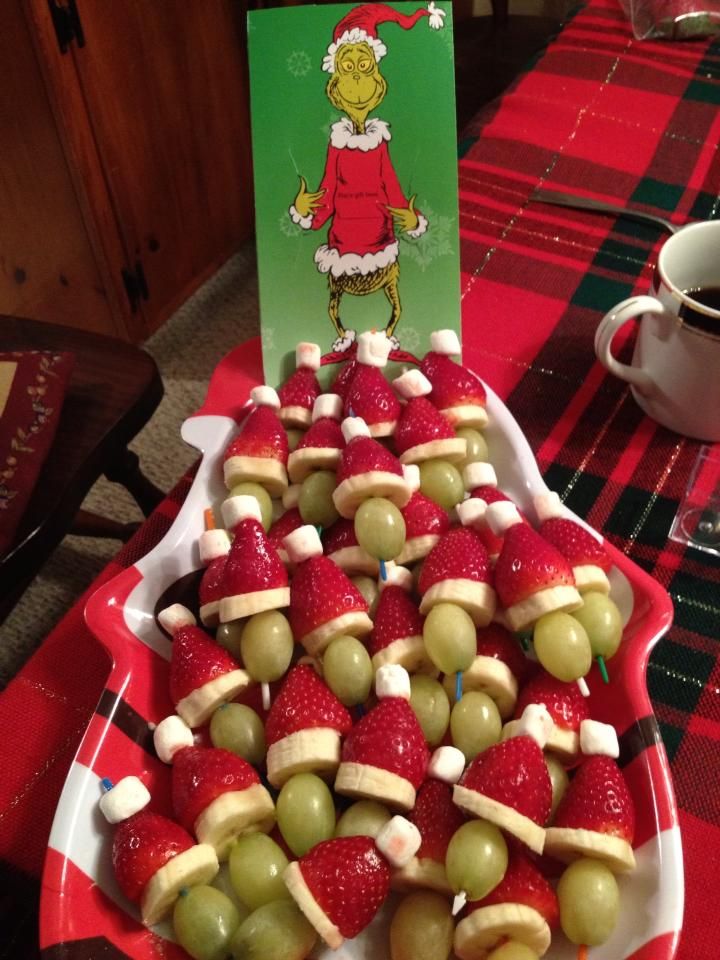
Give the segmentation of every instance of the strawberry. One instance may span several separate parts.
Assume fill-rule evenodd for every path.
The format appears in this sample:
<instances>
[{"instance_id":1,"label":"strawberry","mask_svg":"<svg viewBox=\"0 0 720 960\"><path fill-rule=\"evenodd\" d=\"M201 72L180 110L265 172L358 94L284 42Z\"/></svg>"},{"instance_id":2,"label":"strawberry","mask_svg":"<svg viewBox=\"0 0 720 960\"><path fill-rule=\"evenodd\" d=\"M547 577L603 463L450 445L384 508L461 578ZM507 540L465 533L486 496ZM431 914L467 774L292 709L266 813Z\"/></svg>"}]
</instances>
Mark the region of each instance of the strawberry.
<instances>
[{"instance_id":1,"label":"strawberry","mask_svg":"<svg viewBox=\"0 0 720 960\"><path fill-rule=\"evenodd\" d=\"M331 417L321 417L313 423L297 444L296 451L311 448L331 449L341 451L345 446L345 441L339 423Z\"/></svg>"},{"instance_id":2,"label":"strawberry","mask_svg":"<svg viewBox=\"0 0 720 960\"><path fill-rule=\"evenodd\" d=\"M347 710L312 668L307 665L297 665L289 671L278 695L272 704L265 726L266 741L269 746L300 730L316 728L331 728L342 734L346 734L352 726L352 718Z\"/></svg>"},{"instance_id":3,"label":"strawberry","mask_svg":"<svg viewBox=\"0 0 720 960\"><path fill-rule=\"evenodd\" d=\"M477 630L477 641L476 652L478 656L492 657L505 663L520 684L524 682L532 668L532 663L523 653L517 640L505 627L496 623L492 623Z\"/></svg>"},{"instance_id":4,"label":"strawberry","mask_svg":"<svg viewBox=\"0 0 720 960\"><path fill-rule=\"evenodd\" d=\"M229 597L288 587L287 573L279 557L276 549L270 544L261 524L256 519L248 518L239 523L234 531L234 539L227 558L223 583L224 596Z\"/></svg>"},{"instance_id":5,"label":"strawberry","mask_svg":"<svg viewBox=\"0 0 720 960\"><path fill-rule=\"evenodd\" d=\"M337 471L337 480L338 486L348 479L373 472L387 473L403 478L402 466L395 456L378 441L370 437L357 436L344 449Z\"/></svg>"},{"instance_id":6,"label":"strawberry","mask_svg":"<svg viewBox=\"0 0 720 960\"><path fill-rule=\"evenodd\" d=\"M479 377L473 372L454 361L448 356L430 351L425 356L420 366L421 371L431 383L433 389L429 396L430 401L440 410L467 405L486 406L486 391Z\"/></svg>"},{"instance_id":7,"label":"strawberry","mask_svg":"<svg viewBox=\"0 0 720 960\"><path fill-rule=\"evenodd\" d=\"M418 859L429 858L444 865L448 845L455 832L465 821L465 816L452 800L452 787L438 780L428 780L423 784L418 792L415 806L408 818L417 826L422 838L422 842L417 854Z\"/></svg>"},{"instance_id":8,"label":"strawberry","mask_svg":"<svg viewBox=\"0 0 720 960\"><path fill-rule=\"evenodd\" d=\"M369 651L372 656L387 648L395 642L413 637L422 637L425 618L419 613L417 606L404 589L398 586L391 585L384 588L379 599L372 632L369 639Z\"/></svg>"},{"instance_id":9,"label":"strawberry","mask_svg":"<svg viewBox=\"0 0 720 960\"><path fill-rule=\"evenodd\" d=\"M174 755L172 775L172 801L174 813L180 824L189 831L193 833L195 823L202 812L220 795L232 791L241 791L261 782L258 774L250 764L226 749L189 746L181 749Z\"/></svg>"},{"instance_id":10,"label":"strawberry","mask_svg":"<svg viewBox=\"0 0 720 960\"><path fill-rule=\"evenodd\" d=\"M449 530L431 551L424 562L418 584L420 593L424 595L436 584L449 580L458 579L473 581L477 583L490 584L490 569L487 551L477 534L470 528L457 527Z\"/></svg>"},{"instance_id":11,"label":"strawberry","mask_svg":"<svg viewBox=\"0 0 720 960\"><path fill-rule=\"evenodd\" d=\"M459 784L467 790L476 792L516 811L541 826L547 821L550 813L552 797L552 786L542 750L530 736L516 736L491 746L478 755L465 770Z\"/></svg>"},{"instance_id":12,"label":"strawberry","mask_svg":"<svg viewBox=\"0 0 720 960\"><path fill-rule=\"evenodd\" d=\"M433 405L426 397L419 396L409 400L403 408L394 433L394 442L397 453L401 455L415 448L434 441L450 440L457 441L456 435L450 423ZM440 452L433 452L431 456L441 456Z\"/></svg>"},{"instance_id":13,"label":"strawberry","mask_svg":"<svg viewBox=\"0 0 720 960\"><path fill-rule=\"evenodd\" d=\"M382 700L356 723L346 737L343 745L341 770L344 763L361 764L379 768L394 774L409 782L416 790L424 780L429 759L429 751L415 714L407 701L396 697Z\"/></svg>"},{"instance_id":14,"label":"strawberry","mask_svg":"<svg viewBox=\"0 0 720 960\"><path fill-rule=\"evenodd\" d=\"M588 830L620 838L631 844L635 830L635 815L633 801L621 770L613 759L606 756L598 755L587 758L578 769L558 806L552 827Z\"/></svg>"},{"instance_id":15,"label":"strawberry","mask_svg":"<svg viewBox=\"0 0 720 960\"><path fill-rule=\"evenodd\" d=\"M606 574L612 566L612 561L601 543L584 528L579 524L569 518L557 517L550 517L541 524L538 531L543 538L557 549L568 561L572 566L591 565L599 566Z\"/></svg>"},{"instance_id":16,"label":"strawberry","mask_svg":"<svg viewBox=\"0 0 720 960\"><path fill-rule=\"evenodd\" d=\"M359 366L357 361L354 357L343 364L329 388L329 392L339 395L344 401L347 391L356 372Z\"/></svg>"},{"instance_id":17,"label":"strawberry","mask_svg":"<svg viewBox=\"0 0 720 960\"><path fill-rule=\"evenodd\" d=\"M518 850L511 853L505 874L501 882L487 895L482 900L469 902L466 909L466 915L477 909L497 904L521 904L534 909L540 914L551 929L559 925L559 908L557 896L551 885L527 855Z\"/></svg>"},{"instance_id":18,"label":"strawberry","mask_svg":"<svg viewBox=\"0 0 720 960\"><path fill-rule=\"evenodd\" d=\"M203 573L198 589L198 595L199 603L201 608L213 603L217 603L223 597L223 581L226 556L222 556L214 559L208 564Z\"/></svg>"},{"instance_id":19,"label":"strawberry","mask_svg":"<svg viewBox=\"0 0 720 960\"><path fill-rule=\"evenodd\" d=\"M166 817L143 809L118 825L113 838L112 861L117 882L124 895L133 902L139 902L145 888L155 873L173 858L194 846L195 841L185 829Z\"/></svg>"},{"instance_id":20,"label":"strawberry","mask_svg":"<svg viewBox=\"0 0 720 960\"><path fill-rule=\"evenodd\" d=\"M400 404L380 368L358 363L355 373L344 396L344 416L359 416L366 422L373 436L392 434L400 413Z\"/></svg>"},{"instance_id":21,"label":"strawberry","mask_svg":"<svg viewBox=\"0 0 720 960\"><path fill-rule=\"evenodd\" d=\"M247 457L276 459L286 467L289 453L287 435L277 414L271 407L263 405L253 409L246 419L239 435L230 442L223 455L223 461L227 461L231 458L240 456Z\"/></svg>"},{"instance_id":22,"label":"strawberry","mask_svg":"<svg viewBox=\"0 0 720 960\"><path fill-rule=\"evenodd\" d=\"M170 696L176 706L193 692L221 676L239 670L240 666L234 658L201 628L196 626L183 626L174 634L170 668Z\"/></svg>"},{"instance_id":23,"label":"strawberry","mask_svg":"<svg viewBox=\"0 0 720 960\"><path fill-rule=\"evenodd\" d=\"M409 502L401 511L405 522L406 530L406 542L411 539L430 535L441 536L448 531L450 525L447 512L432 500L417 491L412 496Z\"/></svg>"},{"instance_id":24,"label":"strawberry","mask_svg":"<svg viewBox=\"0 0 720 960\"><path fill-rule=\"evenodd\" d=\"M388 896L390 881L390 868L375 846L373 839L365 836L353 836L322 841L298 861L302 878L313 899L344 938L354 938L369 925Z\"/></svg>"},{"instance_id":25,"label":"strawberry","mask_svg":"<svg viewBox=\"0 0 720 960\"><path fill-rule=\"evenodd\" d=\"M537 703L545 705L556 726L566 730L579 731L581 722L590 717L587 700L581 693L576 683L563 682L544 671L539 671L521 690L516 704L515 717L519 718L528 704Z\"/></svg>"},{"instance_id":26,"label":"strawberry","mask_svg":"<svg viewBox=\"0 0 720 960\"><path fill-rule=\"evenodd\" d=\"M353 520L341 517L322 533L322 541L325 554L344 571L349 574L364 573L375 577L378 573L379 566L378 561L365 551L358 543Z\"/></svg>"},{"instance_id":27,"label":"strawberry","mask_svg":"<svg viewBox=\"0 0 720 960\"><path fill-rule=\"evenodd\" d=\"M292 580L290 594L289 619L294 637L307 648L312 655L321 651L314 648L318 632L327 633L331 628L327 626L333 621L341 619L346 620L355 613L353 626L366 634L373 627L368 615L368 605L360 592L341 569L329 558L321 555L309 559L298 565ZM323 636L320 642L324 649L333 637Z\"/></svg>"},{"instance_id":28,"label":"strawberry","mask_svg":"<svg viewBox=\"0 0 720 960\"><path fill-rule=\"evenodd\" d=\"M283 420L283 412L286 408L299 407L311 412L316 398L321 392L321 388L314 371L310 367L300 366L294 372L277 391L281 404L280 419Z\"/></svg>"},{"instance_id":29,"label":"strawberry","mask_svg":"<svg viewBox=\"0 0 720 960\"><path fill-rule=\"evenodd\" d=\"M330 556L341 550L352 547L358 547L358 543L353 519L339 518L329 527L323 530L322 535L322 539L325 555Z\"/></svg>"},{"instance_id":30,"label":"strawberry","mask_svg":"<svg viewBox=\"0 0 720 960\"><path fill-rule=\"evenodd\" d=\"M333 502L340 515L346 518L352 518L360 504L367 498L376 496L389 498L400 510L406 505L410 497L410 491L404 477L402 467L398 459L377 440L366 436L355 436L343 450L336 473L337 486L333 494Z\"/></svg>"},{"instance_id":31,"label":"strawberry","mask_svg":"<svg viewBox=\"0 0 720 960\"><path fill-rule=\"evenodd\" d=\"M499 555L503 542L503 537L494 533L487 524L483 524L477 531L479 535L486 547L490 556L495 558ZM508 501L512 502L510 498L496 487L492 485L483 485L471 490L471 497L482 499L488 504L503 501Z\"/></svg>"},{"instance_id":32,"label":"strawberry","mask_svg":"<svg viewBox=\"0 0 720 960\"><path fill-rule=\"evenodd\" d=\"M500 601L506 609L522 602L532 595L548 588L560 586L574 587L574 578L569 563L556 548L552 546L526 523L516 523L505 531L503 546L495 567L495 585Z\"/></svg>"},{"instance_id":33,"label":"strawberry","mask_svg":"<svg viewBox=\"0 0 720 960\"><path fill-rule=\"evenodd\" d=\"M282 559L287 557L287 552L283 545L284 538L291 532L304 524L304 522L297 508L293 508L283 513L272 525L267 534L267 538L268 544L276 550Z\"/></svg>"}]
</instances>

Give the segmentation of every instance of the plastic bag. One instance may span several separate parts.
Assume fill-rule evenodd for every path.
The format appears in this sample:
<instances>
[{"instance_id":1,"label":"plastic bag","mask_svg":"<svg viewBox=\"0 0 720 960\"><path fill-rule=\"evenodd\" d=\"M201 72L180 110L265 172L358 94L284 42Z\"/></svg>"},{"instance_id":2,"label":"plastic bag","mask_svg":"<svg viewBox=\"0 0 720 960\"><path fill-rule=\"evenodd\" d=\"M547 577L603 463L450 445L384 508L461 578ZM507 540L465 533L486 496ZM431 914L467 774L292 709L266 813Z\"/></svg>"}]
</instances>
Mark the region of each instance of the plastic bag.
<instances>
[{"instance_id":1,"label":"plastic bag","mask_svg":"<svg viewBox=\"0 0 720 960\"><path fill-rule=\"evenodd\" d=\"M634 34L637 39L664 39L673 40L692 39L720 35L720 0L619 0L626 16L631 22Z\"/></svg>"}]
</instances>

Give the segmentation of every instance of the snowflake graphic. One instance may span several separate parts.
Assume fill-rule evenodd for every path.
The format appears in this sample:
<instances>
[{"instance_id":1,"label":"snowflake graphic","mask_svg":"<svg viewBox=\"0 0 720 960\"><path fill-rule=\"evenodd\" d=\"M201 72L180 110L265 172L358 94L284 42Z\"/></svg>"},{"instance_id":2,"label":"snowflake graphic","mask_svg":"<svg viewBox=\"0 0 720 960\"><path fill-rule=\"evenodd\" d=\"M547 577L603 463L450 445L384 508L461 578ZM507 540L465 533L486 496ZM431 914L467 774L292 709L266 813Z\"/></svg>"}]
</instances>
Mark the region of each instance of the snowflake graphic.
<instances>
[{"instance_id":1,"label":"snowflake graphic","mask_svg":"<svg viewBox=\"0 0 720 960\"><path fill-rule=\"evenodd\" d=\"M430 208L423 208L423 212L428 221L428 231L416 241L409 241L405 236L401 237L406 241L403 247L404 254L417 263L423 272L427 269L430 264L439 257L452 254L453 249L450 238L454 220L450 217L434 214Z\"/></svg>"},{"instance_id":2,"label":"snowflake graphic","mask_svg":"<svg viewBox=\"0 0 720 960\"><path fill-rule=\"evenodd\" d=\"M400 341L402 349L409 351L411 353L415 353L420 344L421 340L420 334L416 328L410 326L406 326L402 323L398 325L398 338Z\"/></svg>"},{"instance_id":3,"label":"snowflake graphic","mask_svg":"<svg viewBox=\"0 0 720 960\"><path fill-rule=\"evenodd\" d=\"M275 347L275 342L274 338L275 330L271 327L263 327L261 331L261 342L263 351L273 350Z\"/></svg>"},{"instance_id":4,"label":"snowflake graphic","mask_svg":"<svg viewBox=\"0 0 720 960\"><path fill-rule=\"evenodd\" d=\"M307 75L311 69L312 65L310 58L305 51L299 50L291 53L288 57L286 62L288 72L297 79L299 79Z\"/></svg>"},{"instance_id":5,"label":"snowflake graphic","mask_svg":"<svg viewBox=\"0 0 720 960\"><path fill-rule=\"evenodd\" d=\"M295 238L300 236L304 232L300 225L293 222L286 210L279 218L278 221L280 231L286 238Z\"/></svg>"}]
</instances>

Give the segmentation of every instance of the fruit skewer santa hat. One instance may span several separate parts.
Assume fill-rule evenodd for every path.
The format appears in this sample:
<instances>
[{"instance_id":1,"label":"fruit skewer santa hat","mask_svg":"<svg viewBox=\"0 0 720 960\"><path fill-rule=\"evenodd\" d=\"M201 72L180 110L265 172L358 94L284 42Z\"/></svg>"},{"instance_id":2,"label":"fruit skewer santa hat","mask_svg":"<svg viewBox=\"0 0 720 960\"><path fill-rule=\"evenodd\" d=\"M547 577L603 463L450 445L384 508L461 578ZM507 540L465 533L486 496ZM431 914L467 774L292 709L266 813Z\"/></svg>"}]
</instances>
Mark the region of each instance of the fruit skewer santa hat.
<instances>
[{"instance_id":1,"label":"fruit skewer santa hat","mask_svg":"<svg viewBox=\"0 0 720 960\"><path fill-rule=\"evenodd\" d=\"M313 405L322 390L315 374L320 365L321 353L319 345L302 341L296 348L296 370L279 389L278 396L280 402L279 419L286 428L297 428L304 429L311 424Z\"/></svg>"},{"instance_id":2,"label":"fruit skewer santa hat","mask_svg":"<svg viewBox=\"0 0 720 960\"><path fill-rule=\"evenodd\" d=\"M431 334L431 349L423 359L420 369L432 386L432 391L429 395L429 399L447 418L454 426L464 426L483 428L489 422L486 410L486 391L479 377L473 372L451 359L452 355L460 355L461 349L457 334L452 330L440 330Z\"/></svg>"},{"instance_id":3,"label":"fruit skewer santa hat","mask_svg":"<svg viewBox=\"0 0 720 960\"><path fill-rule=\"evenodd\" d=\"M320 394L315 400L312 411L312 425L289 455L288 464L289 477L293 484L300 484L313 470L335 470L339 462L342 449L346 443L339 424L342 415L342 401L337 394Z\"/></svg>"},{"instance_id":4,"label":"fruit skewer santa hat","mask_svg":"<svg viewBox=\"0 0 720 960\"><path fill-rule=\"evenodd\" d=\"M261 385L252 389L250 396L255 406L246 419L239 434L230 443L223 454L223 472L225 484L229 490L241 482L255 482L263 485L272 496L280 496L288 486L287 467L289 451L287 435L277 413L280 408L280 400L275 390L269 386Z\"/></svg>"},{"instance_id":5,"label":"fruit skewer santa hat","mask_svg":"<svg viewBox=\"0 0 720 960\"><path fill-rule=\"evenodd\" d=\"M372 437L381 437L393 435L400 412L400 405L382 370L386 366L391 347L391 343L384 332L379 333L368 331L358 337L357 361L354 374L345 394L344 403L344 412L346 416L358 416L364 420Z\"/></svg>"}]
</instances>

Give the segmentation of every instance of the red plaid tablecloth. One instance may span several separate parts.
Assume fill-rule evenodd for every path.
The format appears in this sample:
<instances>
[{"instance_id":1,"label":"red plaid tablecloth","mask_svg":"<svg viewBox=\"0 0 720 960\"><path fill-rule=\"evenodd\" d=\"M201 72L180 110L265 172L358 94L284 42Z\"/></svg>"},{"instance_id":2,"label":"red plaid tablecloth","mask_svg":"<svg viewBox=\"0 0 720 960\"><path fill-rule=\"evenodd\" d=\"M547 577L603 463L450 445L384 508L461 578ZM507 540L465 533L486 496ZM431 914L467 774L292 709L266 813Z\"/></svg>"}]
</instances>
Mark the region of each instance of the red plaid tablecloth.
<instances>
[{"instance_id":1,"label":"red plaid tablecloth","mask_svg":"<svg viewBox=\"0 0 720 960\"><path fill-rule=\"evenodd\" d=\"M720 687L719 559L668 541L667 535L700 445L659 428L641 414L624 384L605 373L593 357L592 336L603 313L622 298L646 290L662 236L652 228L528 202L537 186L574 191L668 215L677 222L718 217L720 209L720 42L700 41L675 45L636 41L615 0L595 0L575 16L541 58L500 101L487 107L463 134L460 168L463 324L467 359L506 401L528 437L551 489L671 592L676 622L650 658L648 683L674 773L685 854L687 901L679 960L714 960L718 955L712 920L720 871ZM0 783L0 894L4 923L0 957L31 956L23 938L36 922L37 886L54 809L66 772L107 677L109 662L84 625L82 597L0 698L4 775ZM94 588L143 555L166 532L190 484L186 477L95 583ZM627 359L630 349L629 330L617 338Z\"/></svg>"}]
</instances>

